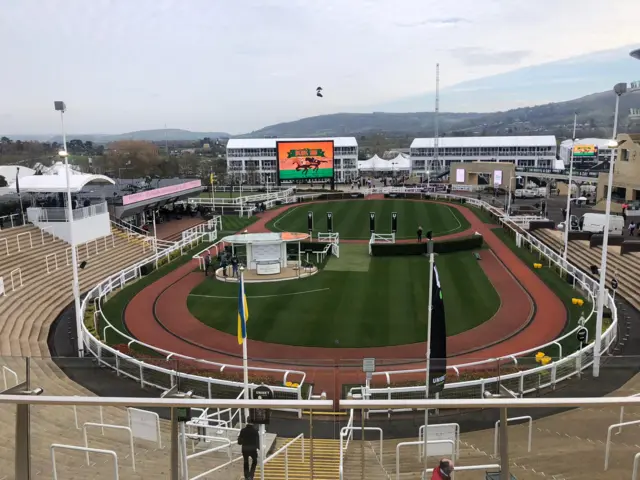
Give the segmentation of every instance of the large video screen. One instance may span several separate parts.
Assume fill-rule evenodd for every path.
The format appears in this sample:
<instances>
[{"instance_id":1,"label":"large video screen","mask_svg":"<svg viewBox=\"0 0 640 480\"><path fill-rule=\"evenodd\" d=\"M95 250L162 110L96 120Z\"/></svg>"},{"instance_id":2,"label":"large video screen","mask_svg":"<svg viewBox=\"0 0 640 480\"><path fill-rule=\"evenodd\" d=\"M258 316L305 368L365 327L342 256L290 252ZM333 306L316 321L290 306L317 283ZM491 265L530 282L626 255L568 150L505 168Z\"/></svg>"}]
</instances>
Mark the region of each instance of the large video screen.
<instances>
[{"instance_id":1,"label":"large video screen","mask_svg":"<svg viewBox=\"0 0 640 480\"><path fill-rule=\"evenodd\" d=\"M334 142L325 140L319 141L307 140L309 141L285 141L277 142L277 157L279 173L279 177L280 181L295 180L320 179L334 178Z\"/></svg>"},{"instance_id":2,"label":"large video screen","mask_svg":"<svg viewBox=\"0 0 640 480\"><path fill-rule=\"evenodd\" d=\"M597 156L598 152L597 150L597 146L593 145L575 145L573 149L573 153L574 157L593 157Z\"/></svg>"}]
</instances>

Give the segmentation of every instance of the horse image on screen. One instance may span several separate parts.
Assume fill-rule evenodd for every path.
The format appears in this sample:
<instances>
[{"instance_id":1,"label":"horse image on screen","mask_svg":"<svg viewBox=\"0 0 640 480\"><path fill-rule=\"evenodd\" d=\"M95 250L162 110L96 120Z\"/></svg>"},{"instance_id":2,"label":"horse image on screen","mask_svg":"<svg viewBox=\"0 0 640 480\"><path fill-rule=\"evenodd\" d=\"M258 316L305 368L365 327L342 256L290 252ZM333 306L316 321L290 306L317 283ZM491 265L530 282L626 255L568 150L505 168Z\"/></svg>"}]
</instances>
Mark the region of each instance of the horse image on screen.
<instances>
[{"instance_id":1,"label":"horse image on screen","mask_svg":"<svg viewBox=\"0 0 640 480\"><path fill-rule=\"evenodd\" d=\"M277 142L277 156L280 180L331 179L334 175L334 144L332 140L328 140L316 141L310 140L308 141L285 141Z\"/></svg>"}]
</instances>

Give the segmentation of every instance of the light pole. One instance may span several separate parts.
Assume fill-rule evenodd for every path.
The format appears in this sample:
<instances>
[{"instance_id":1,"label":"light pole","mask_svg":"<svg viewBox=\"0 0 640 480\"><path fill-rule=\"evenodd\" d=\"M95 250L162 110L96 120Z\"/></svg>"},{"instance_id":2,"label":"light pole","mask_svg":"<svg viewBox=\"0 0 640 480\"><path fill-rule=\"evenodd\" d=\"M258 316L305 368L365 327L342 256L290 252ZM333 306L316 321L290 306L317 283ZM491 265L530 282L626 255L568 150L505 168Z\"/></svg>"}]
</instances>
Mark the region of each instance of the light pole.
<instances>
[{"instance_id":1,"label":"light pole","mask_svg":"<svg viewBox=\"0 0 640 480\"><path fill-rule=\"evenodd\" d=\"M576 137L577 115L577 111L574 115L574 119L572 139L570 158L570 168L568 180L567 207L566 207L564 243L563 262L566 268L567 257L568 251L568 236L570 228L570 206L572 186L573 161L574 157L574 152Z\"/></svg>"},{"instance_id":2,"label":"light pole","mask_svg":"<svg viewBox=\"0 0 640 480\"><path fill-rule=\"evenodd\" d=\"M617 133L619 106L620 97L627 91L627 83L619 83L614 86L614 91L616 97L613 132L613 138L609 145L611 151L605 212L605 221L603 237L598 296L596 324L595 329L593 372L594 377L599 377L603 315L606 287L606 266L610 218L611 202L613 183L614 161L614 154L618 145L616 139Z\"/></svg>"},{"instance_id":3,"label":"light pole","mask_svg":"<svg viewBox=\"0 0 640 480\"><path fill-rule=\"evenodd\" d=\"M78 267L76 247L74 240L73 215L73 211L70 180L70 171L68 161L68 155L65 130L64 125L64 114L66 110L66 104L62 101L55 101L54 106L55 110L60 112L63 147L59 154L64 160L66 178L67 210L69 229L69 242L71 245L73 282L72 286L74 298L75 308L77 338L78 356L84 357L84 348L82 334L82 325L83 319L81 314L80 299L80 292L78 274Z\"/></svg>"}]
</instances>

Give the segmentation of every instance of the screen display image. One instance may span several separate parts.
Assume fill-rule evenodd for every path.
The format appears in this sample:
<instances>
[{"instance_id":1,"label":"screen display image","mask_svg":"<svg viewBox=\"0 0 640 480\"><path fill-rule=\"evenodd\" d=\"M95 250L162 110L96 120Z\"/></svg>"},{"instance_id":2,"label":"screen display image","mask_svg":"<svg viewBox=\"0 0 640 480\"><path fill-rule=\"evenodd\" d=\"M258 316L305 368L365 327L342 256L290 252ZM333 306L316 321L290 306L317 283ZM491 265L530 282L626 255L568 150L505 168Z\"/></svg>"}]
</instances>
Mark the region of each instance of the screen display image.
<instances>
[{"instance_id":1,"label":"screen display image","mask_svg":"<svg viewBox=\"0 0 640 480\"><path fill-rule=\"evenodd\" d=\"M277 157L280 180L330 179L334 177L334 145L333 141L289 141L277 142Z\"/></svg>"},{"instance_id":2,"label":"screen display image","mask_svg":"<svg viewBox=\"0 0 640 480\"><path fill-rule=\"evenodd\" d=\"M494 173L494 186L497 186L502 185L502 171L500 170L495 170Z\"/></svg>"},{"instance_id":3,"label":"screen display image","mask_svg":"<svg viewBox=\"0 0 640 480\"><path fill-rule=\"evenodd\" d=\"M465 170L463 169L456 169L456 182L459 183L464 183L465 179Z\"/></svg>"},{"instance_id":4,"label":"screen display image","mask_svg":"<svg viewBox=\"0 0 640 480\"><path fill-rule=\"evenodd\" d=\"M593 157L597 156L597 147L594 145L575 145L573 149L573 153L574 157Z\"/></svg>"}]
</instances>

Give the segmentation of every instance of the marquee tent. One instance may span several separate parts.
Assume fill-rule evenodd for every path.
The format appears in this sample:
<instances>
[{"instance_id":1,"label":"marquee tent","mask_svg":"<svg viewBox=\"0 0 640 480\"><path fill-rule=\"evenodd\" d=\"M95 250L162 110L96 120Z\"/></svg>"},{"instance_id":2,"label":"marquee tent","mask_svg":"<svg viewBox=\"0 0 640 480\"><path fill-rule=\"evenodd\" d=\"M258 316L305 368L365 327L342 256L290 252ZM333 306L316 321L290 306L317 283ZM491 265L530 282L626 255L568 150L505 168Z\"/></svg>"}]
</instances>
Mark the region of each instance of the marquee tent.
<instances>
[{"instance_id":1,"label":"marquee tent","mask_svg":"<svg viewBox=\"0 0 640 480\"><path fill-rule=\"evenodd\" d=\"M24 176L20 175L19 182L20 193L53 193L66 192L66 176L65 165L61 162L56 162L48 171L46 174ZM108 177L103 175L83 174L69 167L70 188L73 193L80 192L86 185L107 184L116 184L113 180ZM15 180L7 187L9 193L17 193Z\"/></svg>"},{"instance_id":2,"label":"marquee tent","mask_svg":"<svg viewBox=\"0 0 640 480\"><path fill-rule=\"evenodd\" d=\"M367 160L358 162L358 169L362 172L391 172L410 171L411 167L411 162L409 158L399 153L396 157L390 160L384 160L377 155Z\"/></svg>"}]
</instances>

